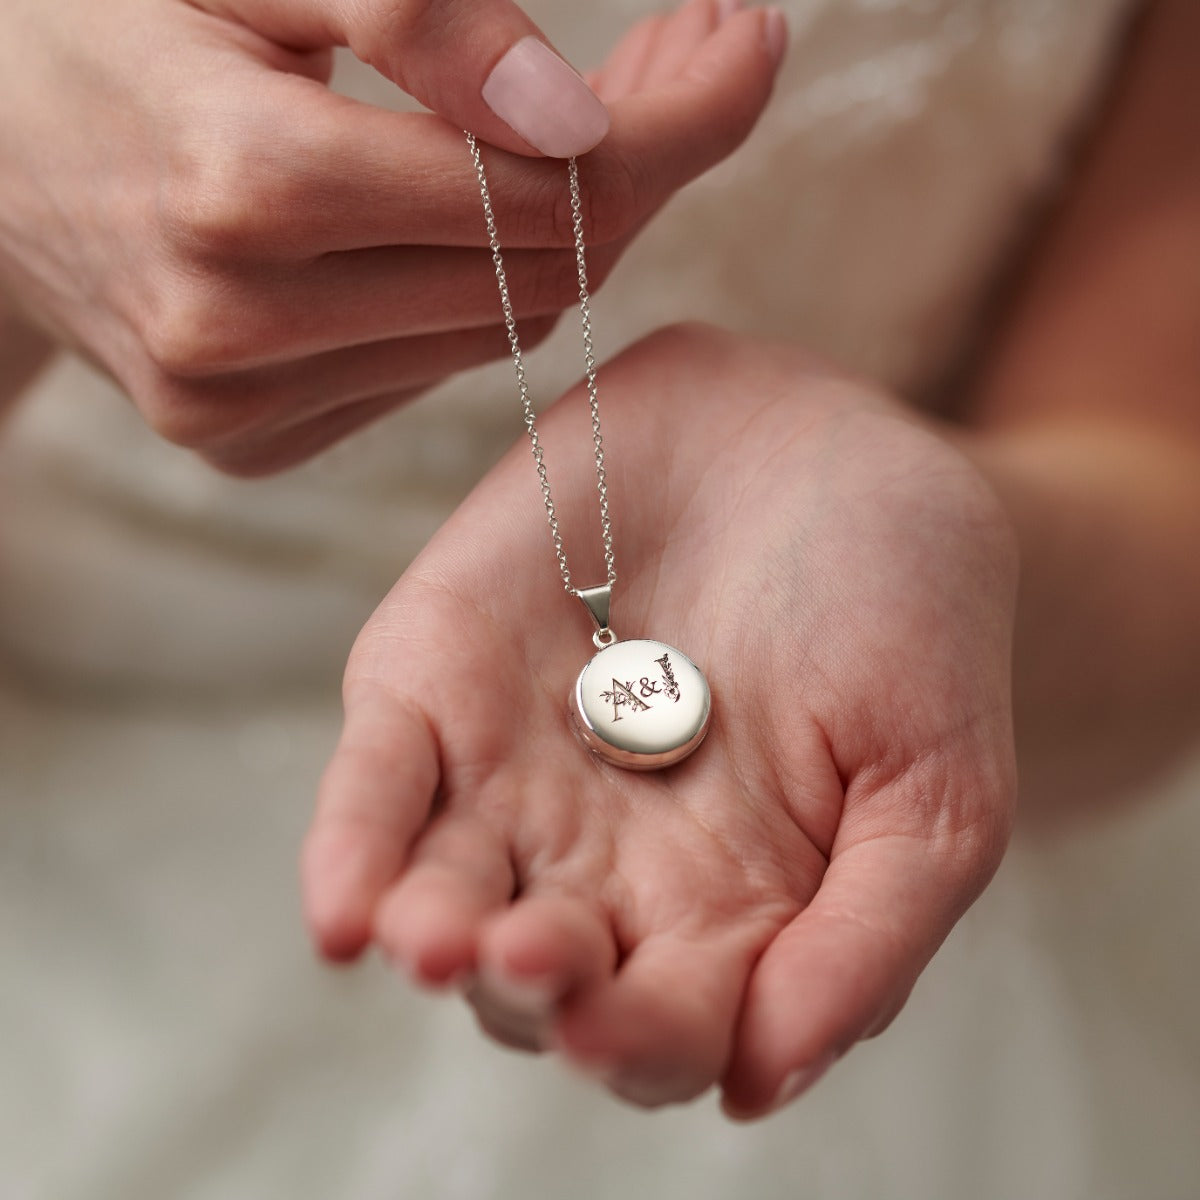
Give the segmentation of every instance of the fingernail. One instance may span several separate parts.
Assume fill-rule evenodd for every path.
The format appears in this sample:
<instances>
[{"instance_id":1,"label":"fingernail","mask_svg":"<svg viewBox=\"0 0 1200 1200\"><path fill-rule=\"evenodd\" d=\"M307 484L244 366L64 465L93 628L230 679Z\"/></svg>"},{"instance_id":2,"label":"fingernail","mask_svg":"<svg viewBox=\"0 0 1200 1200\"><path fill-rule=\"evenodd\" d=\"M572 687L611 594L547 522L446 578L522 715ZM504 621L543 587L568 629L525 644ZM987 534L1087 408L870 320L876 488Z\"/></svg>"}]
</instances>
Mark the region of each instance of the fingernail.
<instances>
[{"instance_id":1,"label":"fingernail","mask_svg":"<svg viewBox=\"0 0 1200 1200\"><path fill-rule=\"evenodd\" d=\"M837 1056L831 1050L807 1066L791 1071L784 1079L768 1108L767 1112L774 1112L782 1108L815 1085L834 1063Z\"/></svg>"},{"instance_id":2,"label":"fingernail","mask_svg":"<svg viewBox=\"0 0 1200 1200\"><path fill-rule=\"evenodd\" d=\"M530 35L515 43L498 62L483 85L482 97L491 110L528 143L547 156L565 158L584 153L594 147L607 133L610 121L608 111L575 70L535 36Z\"/></svg>"},{"instance_id":3,"label":"fingernail","mask_svg":"<svg viewBox=\"0 0 1200 1200\"><path fill-rule=\"evenodd\" d=\"M717 10L718 18L718 22L722 23L741 9L741 0L718 0Z\"/></svg>"},{"instance_id":4,"label":"fingernail","mask_svg":"<svg viewBox=\"0 0 1200 1200\"><path fill-rule=\"evenodd\" d=\"M765 10L763 34L767 50L775 67L779 66L787 50L789 37L787 21L782 10L775 8Z\"/></svg>"},{"instance_id":5,"label":"fingernail","mask_svg":"<svg viewBox=\"0 0 1200 1200\"><path fill-rule=\"evenodd\" d=\"M778 1111L815 1085L839 1057L836 1052L830 1051L815 1060L807 1066L793 1070L785 1076L771 1101L766 1106L755 1108L744 1107L734 1103L727 1097L722 1100L721 1106L726 1115L735 1120L746 1121L768 1116Z\"/></svg>"},{"instance_id":6,"label":"fingernail","mask_svg":"<svg viewBox=\"0 0 1200 1200\"><path fill-rule=\"evenodd\" d=\"M485 967L480 973L479 984L496 1002L504 1007L526 1015L543 1016L553 1010L558 998L551 986L545 981L537 979L517 979Z\"/></svg>"}]
</instances>

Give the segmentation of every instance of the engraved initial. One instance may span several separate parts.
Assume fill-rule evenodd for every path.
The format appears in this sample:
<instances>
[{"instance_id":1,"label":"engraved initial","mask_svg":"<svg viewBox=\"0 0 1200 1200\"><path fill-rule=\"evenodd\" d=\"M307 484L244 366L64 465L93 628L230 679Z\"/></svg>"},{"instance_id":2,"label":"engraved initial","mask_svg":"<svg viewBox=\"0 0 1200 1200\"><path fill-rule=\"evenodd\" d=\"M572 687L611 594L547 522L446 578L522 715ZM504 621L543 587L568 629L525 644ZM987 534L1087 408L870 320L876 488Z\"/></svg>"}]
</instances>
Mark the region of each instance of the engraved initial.
<instances>
[{"instance_id":1,"label":"engraved initial","mask_svg":"<svg viewBox=\"0 0 1200 1200\"><path fill-rule=\"evenodd\" d=\"M612 690L601 693L602 699L613 705L613 722L618 721L622 718L619 711L620 705L629 704L636 710L646 711L651 707L632 692L632 683L624 683L613 677L612 682Z\"/></svg>"}]
</instances>

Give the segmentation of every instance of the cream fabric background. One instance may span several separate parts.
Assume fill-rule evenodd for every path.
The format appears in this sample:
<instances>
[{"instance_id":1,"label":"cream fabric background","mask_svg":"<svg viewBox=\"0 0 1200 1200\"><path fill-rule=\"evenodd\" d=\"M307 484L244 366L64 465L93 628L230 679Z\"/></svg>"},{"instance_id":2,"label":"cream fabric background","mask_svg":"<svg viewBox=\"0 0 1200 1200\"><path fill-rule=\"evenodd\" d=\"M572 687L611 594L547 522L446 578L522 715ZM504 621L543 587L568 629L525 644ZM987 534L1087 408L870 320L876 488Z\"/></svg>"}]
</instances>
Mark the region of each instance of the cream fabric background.
<instances>
[{"instance_id":1,"label":"cream fabric background","mask_svg":"<svg viewBox=\"0 0 1200 1200\"><path fill-rule=\"evenodd\" d=\"M1052 842L1018 842L993 887L959 927L891 1033L854 1051L813 1096L775 1120L745 1129L724 1123L711 1101L651 1116L623 1108L549 1062L520 1059L484 1042L458 1004L412 995L377 963L339 975L314 964L300 927L293 866L317 775L337 735L337 679L351 638L378 598L459 497L520 430L507 367L476 371L286 478L250 484L227 481L148 435L120 397L76 361L62 360L35 390L0 444L0 1190L3 1200L126 1200L262 1198L756 1197L906 1200L1194 1196L1200 1176L1200 1042L1194 1011L1200 831L1195 770L1165 784L1141 812ZM661 323L691 315L807 341L915 396L943 369L966 333L1004 252L1060 166L1064 141L1090 108L1128 5L1120 0L790 0L795 45L774 105L747 149L678 198L630 253L595 304L602 351L611 352ZM579 7L540 0L529 9L567 53L583 64L644 6L633 0ZM550 397L578 374L577 340L569 324L532 363L540 391ZM387 90L343 61L338 85L388 102Z\"/></svg>"}]
</instances>

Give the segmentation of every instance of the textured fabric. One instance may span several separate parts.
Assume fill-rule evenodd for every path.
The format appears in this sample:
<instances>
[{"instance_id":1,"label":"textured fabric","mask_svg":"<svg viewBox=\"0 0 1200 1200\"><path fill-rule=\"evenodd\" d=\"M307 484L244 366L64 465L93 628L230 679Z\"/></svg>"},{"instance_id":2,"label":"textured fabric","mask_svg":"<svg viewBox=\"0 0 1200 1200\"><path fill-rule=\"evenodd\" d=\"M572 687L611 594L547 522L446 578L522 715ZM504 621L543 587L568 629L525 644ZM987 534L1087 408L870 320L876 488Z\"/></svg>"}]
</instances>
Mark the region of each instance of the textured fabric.
<instances>
[{"instance_id":1,"label":"textured fabric","mask_svg":"<svg viewBox=\"0 0 1200 1200\"><path fill-rule=\"evenodd\" d=\"M337 735L337 680L352 636L387 587L464 491L521 431L508 367L473 372L286 478L249 484L226 480L150 436L120 397L76 361L62 361L23 406L0 449L0 1092L0 1194L5 1200L318 1199L577 1197L819 1197L835 1200L1174 1198L1193 1194L1200 1174L1200 1043L1191 1002L1200 974L1191 915L1200 905L1196 771L1120 822L1014 849L992 888L961 924L888 1035L854 1051L808 1099L775 1120L744 1129L722 1121L711 1101L650 1116L623 1107L551 1062L518 1058L485 1042L459 1004L412 995L378 963L338 975L314 963L300 926L293 865L319 771ZM793 51L773 107L745 150L676 200L629 254L594 305L602 353L683 316L802 340L917 397L942 373L968 335L987 289L1093 103L1128 6L1115 0L792 0ZM577 62L638 14L634 1L569 6L544 0L529 10ZM549 398L579 374L577 331L568 323L530 363L538 393ZM338 85L383 103L392 99L368 74L343 61Z\"/></svg>"}]
</instances>

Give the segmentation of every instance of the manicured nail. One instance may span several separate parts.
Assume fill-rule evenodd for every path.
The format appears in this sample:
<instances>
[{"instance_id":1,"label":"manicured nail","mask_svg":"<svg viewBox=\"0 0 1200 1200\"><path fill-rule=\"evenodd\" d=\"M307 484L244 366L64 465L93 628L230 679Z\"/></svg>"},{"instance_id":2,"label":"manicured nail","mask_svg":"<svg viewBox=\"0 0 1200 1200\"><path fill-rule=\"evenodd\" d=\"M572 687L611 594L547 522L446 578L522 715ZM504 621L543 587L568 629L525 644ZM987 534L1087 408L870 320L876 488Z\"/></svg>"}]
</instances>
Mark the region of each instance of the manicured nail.
<instances>
[{"instance_id":1,"label":"manicured nail","mask_svg":"<svg viewBox=\"0 0 1200 1200\"><path fill-rule=\"evenodd\" d=\"M789 36L787 23L784 13L778 8L765 9L763 32L767 50L774 66L778 67L787 51Z\"/></svg>"},{"instance_id":2,"label":"manicured nail","mask_svg":"<svg viewBox=\"0 0 1200 1200\"><path fill-rule=\"evenodd\" d=\"M565 158L585 153L602 140L609 128L609 114L604 105L575 70L535 36L530 35L515 43L498 62L483 85L482 98L495 114L528 143L547 156Z\"/></svg>"}]
</instances>

